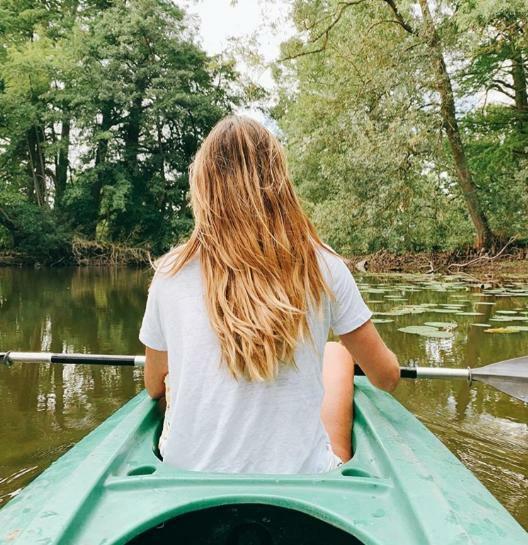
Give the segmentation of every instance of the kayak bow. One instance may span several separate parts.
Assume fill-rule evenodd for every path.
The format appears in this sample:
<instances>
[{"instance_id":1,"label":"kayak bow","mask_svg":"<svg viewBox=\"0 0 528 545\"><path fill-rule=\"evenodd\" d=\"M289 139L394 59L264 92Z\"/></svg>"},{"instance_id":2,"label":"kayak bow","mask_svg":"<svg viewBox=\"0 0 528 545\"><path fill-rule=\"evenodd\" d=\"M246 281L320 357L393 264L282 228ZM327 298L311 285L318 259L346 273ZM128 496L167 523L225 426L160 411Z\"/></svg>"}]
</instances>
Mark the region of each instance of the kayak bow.
<instances>
[{"instance_id":1,"label":"kayak bow","mask_svg":"<svg viewBox=\"0 0 528 545\"><path fill-rule=\"evenodd\" d=\"M0 543L7 545L67 545L181 544L256 545L308 544L333 545L497 545L527 545L528 535L476 478L441 442L391 396L371 386L363 377L358 377L355 396L354 455L351 461L332 472L318 475L229 475L183 471L164 465L157 456L155 446L162 425L157 405L143 392L130 401L52 465L0 511Z\"/></svg>"}]
</instances>

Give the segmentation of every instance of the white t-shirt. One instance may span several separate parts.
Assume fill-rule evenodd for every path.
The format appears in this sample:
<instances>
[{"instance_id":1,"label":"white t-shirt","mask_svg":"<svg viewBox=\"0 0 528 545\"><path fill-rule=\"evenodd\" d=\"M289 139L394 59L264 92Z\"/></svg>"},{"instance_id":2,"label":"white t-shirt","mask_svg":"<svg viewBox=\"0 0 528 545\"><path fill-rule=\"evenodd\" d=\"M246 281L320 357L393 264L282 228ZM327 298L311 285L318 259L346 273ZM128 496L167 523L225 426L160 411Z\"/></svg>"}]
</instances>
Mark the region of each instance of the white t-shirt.
<instances>
[{"instance_id":1,"label":"white t-shirt","mask_svg":"<svg viewBox=\"0 0 528 545\"><path fill-rule=\"evenodd\" d=\"M195 257L173 277L156 274L151 285L139 337L143 344L156 350L168 352L169 372L166 379L167 409L159 447L164 462L182 469L225 473L319 473L329 470L336 461L320 417L323 394L322 373L323 351L330 329L337 335L352 331L368 321L372 314L362 299L351 273L341 258L319 248L317 254L323 276L335 295L335 302L324 296L321 313L309 312L308 322L314 343L300 343L295 352L296 368L283 366L275 382L260 382L236 381L221 362L219 341L210 324L205 304L199 257Z\"/></svg>"}]
</instances>

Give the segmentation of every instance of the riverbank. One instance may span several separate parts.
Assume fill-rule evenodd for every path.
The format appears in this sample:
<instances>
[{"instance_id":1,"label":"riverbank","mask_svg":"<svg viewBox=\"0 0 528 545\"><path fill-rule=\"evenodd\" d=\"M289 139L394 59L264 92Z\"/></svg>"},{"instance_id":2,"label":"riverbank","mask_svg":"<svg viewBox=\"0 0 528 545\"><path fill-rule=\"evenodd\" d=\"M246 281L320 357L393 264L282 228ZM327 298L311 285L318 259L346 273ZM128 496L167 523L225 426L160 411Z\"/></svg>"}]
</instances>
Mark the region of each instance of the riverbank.
<instances>
[{"instance_id":1,"label":"riverbank","mask_svg":"<svg viewBox=\"0 0 528 545\"><path fill-rule=\"evenodd\" d=\"M351 269L360 272L383 273L418 273L431 274L435 273L450 274L467 274L488 277L504 275L515 275L528 276L528 247L508 249L494 253L484 251L466 250L461 250L450 252L428 252L397 254L386 251L381 251L371 254L347 258L347 262Z\"/></svg>"},{"instance_id":2,"label":"riverbank","mask_svg":"<svg viewBox=\"0 0 528 545\"><path fill-rule=\"evenodd\" d=\"M528 276L528 247L518 247L516 248L506 248L496 253L471 250L459 250L451 252L423 252L398 254L383 250L372 254L353 256L343 256L353 271L377 273L470 274L486 277L505 275L515 275ZM31 256L16 252L0 253L0 266L39 266L44 265L54 267L70 265L85 266L124 266L131 265L136 266L149 265L149 253L147 249L122 246L108 243L103 244L90 241L77 241L73 247L72 254L49 263L42 263Z\"/></svg>"},{"instance_id":3,"label":"riverbank","mask_svg":"<svg viewBox=\"0 0 528 545\"><path fill-rule=\"evenodd\" d=\"M74 238L64 255L47 259L38 258L24 253L12 251L0 253L0 266L32 266L36 267L45 266L50 267L73 266L136 266L149 265L150 253L147 248L139 247L133 247L107 242L99 242L78 238Z\"/></svg>"}]
</instances>

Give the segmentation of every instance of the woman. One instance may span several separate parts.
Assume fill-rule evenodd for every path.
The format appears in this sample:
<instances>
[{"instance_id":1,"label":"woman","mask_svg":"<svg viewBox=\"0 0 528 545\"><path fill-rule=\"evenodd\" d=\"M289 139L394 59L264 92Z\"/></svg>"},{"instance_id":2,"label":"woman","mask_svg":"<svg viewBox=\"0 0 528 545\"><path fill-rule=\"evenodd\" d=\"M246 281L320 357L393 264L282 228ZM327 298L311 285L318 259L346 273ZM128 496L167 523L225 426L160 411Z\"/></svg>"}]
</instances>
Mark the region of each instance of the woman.
<instances>
[{"instance_id":1,"label":"woman","mask_svg":"<svg viewBox=\"0 0 528 545\"><path fill-rule=\"evenodd\" d=\"M195 227L188 241L161 258L151 285L139 339L146 345L145 385L151 398L167 397L167 405L159 449L165 462L183 469L235 473L318 473L330 470L350 459L354 360L358 361L371 383L390 392L400 379L397 359L381 340L349 270L339 256L323 244L301 208L288 175L285 157L279 141L264 127L250 118L229 116L218 123L204 141L190 169L190 188ZM326 343L330 328L342 343Z\"/></svg>"}]
</instances>

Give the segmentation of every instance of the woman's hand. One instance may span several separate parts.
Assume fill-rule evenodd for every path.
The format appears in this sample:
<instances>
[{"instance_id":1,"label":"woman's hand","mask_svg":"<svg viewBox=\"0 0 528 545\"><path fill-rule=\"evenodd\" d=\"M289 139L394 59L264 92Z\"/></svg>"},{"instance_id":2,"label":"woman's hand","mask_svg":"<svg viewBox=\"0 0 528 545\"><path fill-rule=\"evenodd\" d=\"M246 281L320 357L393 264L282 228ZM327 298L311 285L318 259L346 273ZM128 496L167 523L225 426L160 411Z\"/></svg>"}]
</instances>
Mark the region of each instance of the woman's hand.
<instances>
[{"instance_id":1,"label":"woman's hand","mask_svg":"<svg viewBox=\"0 0 528 545\"><path fill-rule=\"evenodd\" d=\"M166 351L160 351L147 347L146 348L145 353L144 382L148 393L152 399L159 399L165 395L165 377L168 373L168 360Z\"/></svg>"},{"instance_id":2,"label":"woman's hand","mask_svg":"<svg viewBox=\"0 0 528 545\"><path fill-rule=\"evenodd\" d=\"M400 379L400 367L397 359L393 352L386 346L373 323L369 320L357 329L351 332L340 336L341 341L351 354L354 360L361 368L367 377L374 386L389 392L393 391L396 387Z\"/></svg>"}]
</instances>

